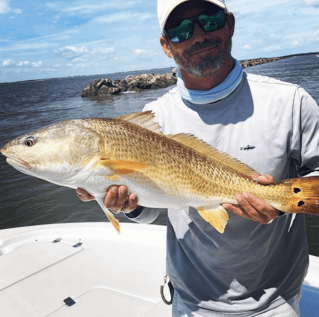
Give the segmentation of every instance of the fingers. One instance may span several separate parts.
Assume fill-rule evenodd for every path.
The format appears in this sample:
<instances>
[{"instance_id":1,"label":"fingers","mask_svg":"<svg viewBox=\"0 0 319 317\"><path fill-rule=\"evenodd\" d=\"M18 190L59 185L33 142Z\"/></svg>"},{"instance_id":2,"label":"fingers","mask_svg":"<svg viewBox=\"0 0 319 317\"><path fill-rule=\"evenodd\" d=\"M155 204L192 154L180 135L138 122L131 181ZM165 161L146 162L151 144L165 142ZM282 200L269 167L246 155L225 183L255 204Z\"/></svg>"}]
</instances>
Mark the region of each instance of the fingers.
<instances>
[{"instance_id":1,"label":"fingers","mask_svg":"<svg viewBox=\"0 0 319 317\"><path fill-rule=\"evenodd\" d=\"M137 194L131 193L128 198L128 202L127 203L124 207L124 209L123 207L124 212L130 212L134 210L138 207L138 199L136 195Z\"/></svg>"},{"instance_id":2,"label":"fingers","mask_svg":"<svg viewBox=\"0 0 319 317\"><path fill-rule=\"evenodd\" d=\"M254 180L259 183L263 185L269 185L274 183L274 178L270 175L269 174L263 175L261 176L260 174L256 173L255 173L251 176L245 176L247 177Z\"/></svg>"},{"instance_id":3,"label":"fingers","mask_svg":"<svg viewBox=\"0 0 319 317\"><path fill-rule=\"evenodd\" d=\"M269 185L274 183L274 178L270 175L266 174L268 175L258 176L257 178L258 182L263 185Z\"/></svg>"},{"instance_id":4,"label":"fingers","mask_svg":"<svg viewBox=\"0 0 319 317\"><path fill-rule=\"evenodd\" d=\"M278 217L279 211L271 206L266 202L250 193L245 193L243 194L236 194L235 198L237 199L238 205L228 204L222 204L223 207L227 209L244 218L257 222L264 224L268 224L272 220ZM254 179L260 183L264 185L269 185L274 183L274 178L270 175L263 175L265 176L254 175Z\"/></svg>"},{"instance_id":5,"label":"fingers","mask_svg":"<svg viewBox=\"0 0 319 317\"><path fill-rule=\"evenodd\" d=\"M94 196L91 195L83 189L81 188L77 188L76 190L76 194L79 199L84 202L88 202L94 200L95 200Z\"/></svg>"},{"instance_id":6,"label":"fingers","mask_svg":"<svg viewBox=\"0 0 319 317\"><path fill-rule=\"evenodd\" d=\"M114 213L123 212L128 213L132 211L137 208L137 204L138 200L136 194L132 193L128 194L128 190L126 186L122 185L121 186L113 185L108 188L104 199L104 203L107 208L111 209ZM84 202L88 202L94 200L95 200L94 196L90 195L87 191L81 188L76 188L76 194L79 199Z\"/></svg>"},{"instance_id":7,"label":"fingers","mask_svg":"<svg viewBox=\"0 0 319 317\"><path fill-rule=\"evenodd\" d=\"M266 202L250 193L245 193L243 194L237 194L235 197L240 206L243 208L243 212L247 218L251 218L251 220L265 224L267 224L273 219L278 217L279 211L272 207Z\"/></svg>"},{"instance_id":8,"label":"fingers","mask_svg":"<svg viewBox=\"0 0 319 317\"><path fill-rule=\"evenodd\" d=\"M239 194L235 195L237 202L238 200L238 205L228 204L222 204L223 207L233 212L239 216L250 220L264 224L268 224L271 220L277 218L279 214L279 212L265 202L266 206L261 206L264 205L257 202L249 196L251 195L257 199L255 196L249 193Z\"/></svg>"},{"instance_id":9,"label":"fingers","mask_svg":"<svg viewBox=\"0 0 319 317\"><path fill-rule=\"evenodd\" d=\"M252 219L247 213L240 205L236 205L227 203L223 203L222 206L223 207L226 209L231 211L239 216L247 219L252 220Z\"/></svg>"},{"instance_id":10,"label":"fingers","mask_svg":"<svg viewBox=\"0 0 319 317\"><path fill-rule=\"evenodd\" d=\"M126 186L122 185L121 186L115 185L113 185L107 189L107 192L104 201L105 206L110 209L112 209L112 211L116 213L121 212L125 212L127 213L132 211L137 208L137 202L138 200L136 194L132 193L128 194L128 190Z\"/></svg>"}]
</instances>

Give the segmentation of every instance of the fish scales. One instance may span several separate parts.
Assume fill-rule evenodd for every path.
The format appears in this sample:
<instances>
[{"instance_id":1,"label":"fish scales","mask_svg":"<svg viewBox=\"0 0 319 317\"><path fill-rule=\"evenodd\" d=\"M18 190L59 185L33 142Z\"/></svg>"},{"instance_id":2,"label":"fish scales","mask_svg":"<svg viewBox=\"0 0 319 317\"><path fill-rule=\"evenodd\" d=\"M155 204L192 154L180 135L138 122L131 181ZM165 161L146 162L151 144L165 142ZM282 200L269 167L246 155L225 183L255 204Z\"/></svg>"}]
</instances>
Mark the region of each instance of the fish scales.
<instances>
[{"instance_id":1,"label":"fish scales","mask_svg":"<svg viewBox=\"0 0 319 317\"><path fill-rule=\"evenodd\" d=\"M142 162L148 165L148 169L143 169L140 173L159 184L161 189L166 188L166 193L171 194L178 195L182 198L193 196L197 198L204 196L208 205L211 201L212 195L219 197L224 198L226 202L237 193L246 192L250 192L257 196L270 202L282 200L287 193L271 186L266 187L257 183L218 163L189 147L174 140L145 129L132 123L120 120L106 121L98 120L91 125L104 136L108 147L112 149L112 153L106 153L110 160L117 159L131 161ZM132 142L137 143L138 147L132 146ZM231 203L235 200L232 198ZM281 189L285 189L284 185Z\"/></svg>"},{"instance_id":2,"label":"fish scales","mask_svg":"<svg viewBox=\"0 0 319 317\"><path fill-rule=\"evenodd\" d=\"M147 168L136 172L129 177L135 177L137 173L140 179L142 175L154 182L161 184L161 188L166 190L175 194L183 192L188 193L191 186L190 183L194 181L189 175L193 167L188 165L189 159L193 153L190 149L182 146L176 142L170 140L162 136L125 121L115 122L111 123L100 121L95 123L95 128L102 133L108 146L113 151L105 153L108 159L112 160L116 159L129 161L142 162L148 166ZM173 183L177 181L183 186L178 187ZM111 136L109 131L113 131ZM133 145L138 143L138 147Z\"/></svg>"},{"instance_id":3,"label":"fish scales","mask_svg":"<svg viewBox=\"0 0 319 317\"><path fill-rule=\"evenodd\" d=\"M7 162L20 171L56 184L73 188L81 187L93 195L116 229L120 230L118 222L110 211L103 205L103 198L108 187L113 184L126 185L130 191L136 194L142 206L149 207L182 209L190 206L196 208L201 216L221 233L223 233L229 217L227 211L220 205L225 202L237 203L235 197L236 193L250 192L274 207L285 212L319 214L319 200L318 189L319 177L312 177L297 179L289 179L274 185L264 186L252 180L256 171L228 155L213 148L204 142L189 134L163 135L158 124L154 122L154 115L148 111L112 119L78 119L66 121L46 127L17 138L3 147L0 152L7 157Z\"/></svg>"}]
</instances>

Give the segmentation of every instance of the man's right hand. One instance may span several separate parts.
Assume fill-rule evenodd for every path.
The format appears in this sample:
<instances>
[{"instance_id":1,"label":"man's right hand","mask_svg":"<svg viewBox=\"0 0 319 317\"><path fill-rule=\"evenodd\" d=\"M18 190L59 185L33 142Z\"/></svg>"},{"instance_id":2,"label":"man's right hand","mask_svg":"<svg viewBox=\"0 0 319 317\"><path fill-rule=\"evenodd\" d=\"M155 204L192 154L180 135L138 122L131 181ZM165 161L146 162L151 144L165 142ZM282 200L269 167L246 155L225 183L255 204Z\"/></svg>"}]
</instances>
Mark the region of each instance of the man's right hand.
<instances>
[{"instance_id":1,"label":"man's right hand","mask_svg":"<svg viewBox=\"0 0 319 317\"><path fill-rule=\"evenodd\" d=\"M131 212L138 207L137 203L138 199L136 194L132 193L128 194L128 188L124 185L112 185L107 189L106 194L104 200L104 204L107 208L112 210L115 213L122 212L127 213ZM81 188L77 188L76 190L78 198L85 202L89 201L94 200L94 197Z\"/></svg>"}]
</instances>

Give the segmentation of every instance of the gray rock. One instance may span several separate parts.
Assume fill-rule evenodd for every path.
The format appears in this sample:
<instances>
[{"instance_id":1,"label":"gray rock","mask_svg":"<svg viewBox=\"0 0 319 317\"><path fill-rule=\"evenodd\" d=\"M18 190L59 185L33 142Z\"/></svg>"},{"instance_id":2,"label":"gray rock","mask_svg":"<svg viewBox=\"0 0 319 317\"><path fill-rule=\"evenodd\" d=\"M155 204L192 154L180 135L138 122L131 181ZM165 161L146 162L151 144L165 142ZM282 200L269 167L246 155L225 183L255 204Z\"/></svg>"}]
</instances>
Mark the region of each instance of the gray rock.
<instances>
[{"instance_id":1,"label":"gray rock","mask_svg":"<svg viewBox=\"0 0 319 317\"><path fill-rule=\"evenodd\" d=\"M113 82L113 86L118 86L121 81L122 80L114 80Z\"/></svg>"},{"instance_id":2,"label":"gray rock","mask_svg":"<svg viewBox=\"0 0 319 317\"><path fill-rule=\"evenodd\" d=\"M97 88L100 89L102 89L100 88L104 86L109 87L113 87L112 81L110 79L106 78L104 79L103 79L99 82L97 84Z\"/></svg>"},{"instance_id":3,"label":"gray rock","mask_svg":"<svg viewBox=\"0 0 319 317\"><path fill-rule=\"evenodd\" d=\"M106 87L113 87L111 79L105 78L104 79L96 80L91 83L90 84L90 85L83 90L81 96L84 97L88 97L97 96L101 88Z\"/></svg>"},{"instance_id":4,"label":"gray rock","mask_svg":"<svg viewBox=\"0 0 319 317\"><path fill-rule=\"evenodd\" d=\"M98 94L99 95L103 95L110 94L115 95L120 93L121 91L121 89L117 87L109 87L104 85L99 89Z\"/></svg>"},{"instance_id":5,"label":"gray rock","mask_svg":"<svg viewBox=\"0 0 319 317\"><path fill-rule=\"evenodd\" d=\"M267 63L276 61L281 59L283 58L274 57L272 58L264 58L250 59L242 61L239 61L243 68L254 66Z\"/></svg>"},{"instance_id":6,"label":"gray rock","mask_svg":"<svg viewBox=\"0 0 319 317\"><path fill-rule=\"evenodd\" d=\"M146 89L157 89L164 88L168 86L176 84L176 75L172 72L173 73L161 74L163 75L155 74L143 74L136 76L131 75L122 80L114 80L113 82L107 78L102 79L93 81L88 87L84 88L81 95L82 97L99 96L103 96L107 94L119 94L120 92L131 91L140 92Z\"/></svg>"},{"instance_id":7,"label":"gray rock","mask_svg":"<svg viewBox=\"0 0 319 317\"><path fill-rule=\"evenodd\" d=\"M117 85L117 87L121 89L121 92L123 92L127 91L129 86L128 85L125 79L122 80L121 79Z\"/></svg>"}]
</instances>

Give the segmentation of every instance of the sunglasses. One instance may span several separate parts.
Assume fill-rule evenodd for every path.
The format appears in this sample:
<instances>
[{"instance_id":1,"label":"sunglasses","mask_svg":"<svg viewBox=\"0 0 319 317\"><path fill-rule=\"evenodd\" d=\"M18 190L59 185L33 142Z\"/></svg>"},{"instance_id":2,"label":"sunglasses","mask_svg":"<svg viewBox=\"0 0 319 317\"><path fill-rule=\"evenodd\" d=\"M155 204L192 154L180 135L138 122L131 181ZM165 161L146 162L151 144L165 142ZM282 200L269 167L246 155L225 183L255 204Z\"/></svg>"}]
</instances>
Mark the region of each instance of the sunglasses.
<instances>
[{"instance_id":1,"label":"sunglasses","mask_svg":"<svg viewBox=\"0 0 319 317\"><path fill-rule=\"evenodd\" d=\"M197 16L191 18L187 18L183 20L178 23L171 24L165 27L165 33L173 43L180 43L187 40L193 36L194 30L194 26L196 21L204 32L210 32L218 30L224 27L226 19L225 11L221 9L219 11L212 14L204 14L202 13Z\"/></svg>"}]
</instances>

